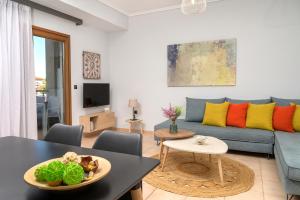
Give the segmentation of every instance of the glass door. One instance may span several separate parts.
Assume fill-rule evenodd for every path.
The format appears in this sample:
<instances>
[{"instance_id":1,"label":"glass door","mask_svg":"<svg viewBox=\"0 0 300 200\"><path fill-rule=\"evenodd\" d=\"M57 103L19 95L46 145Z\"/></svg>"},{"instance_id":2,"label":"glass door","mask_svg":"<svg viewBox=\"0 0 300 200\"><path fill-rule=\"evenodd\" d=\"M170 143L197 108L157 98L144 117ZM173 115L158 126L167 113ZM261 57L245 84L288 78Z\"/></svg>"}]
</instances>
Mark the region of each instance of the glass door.
<instances>
[{"instance_id":1,"label":"glass door","mask_svg":"<svg viewBox=\"0 0 300 200\"><path fill-rule=\"evenodd\" d=\"M71 116L66 116L66 106L65 108L66 101L65 90L67 89L64 77L66 76L65 64L67 63L65 59L65 42L41 36L33 35L34 51L34 62L36 82L37 121L38 135L38 139L43 139L47 132L50 127L57 123L61 123L70 124L71 121L65 120Z\"/></svg>"}]
</instances>

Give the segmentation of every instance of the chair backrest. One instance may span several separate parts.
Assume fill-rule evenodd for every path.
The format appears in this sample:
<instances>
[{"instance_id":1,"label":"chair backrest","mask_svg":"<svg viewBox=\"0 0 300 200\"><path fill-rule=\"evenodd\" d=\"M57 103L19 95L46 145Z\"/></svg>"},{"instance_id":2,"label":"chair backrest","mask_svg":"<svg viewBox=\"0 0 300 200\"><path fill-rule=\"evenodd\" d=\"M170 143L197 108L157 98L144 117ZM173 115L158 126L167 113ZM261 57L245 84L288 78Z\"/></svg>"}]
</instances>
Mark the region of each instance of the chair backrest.
<instances>
[{"instance_id":1,"label":"chair backrest","mask_svg":"<svg viewBox=\"0 0 300 200\"><path fill-rule=\"evenodd\" d=\"M45 103L45 97L43 96L36 96L36 103Z\"/></svg>"},{"instance_id":2,"label":"chair backrest","mask_svg":"<svg viewBox=\"0 0 300 200\"><path fill-rule=\"evenodd\" d=\"M129 154L135 155L142 156L142 135L140 134L132 133L128 133L113 131L103 131L93 146L93 149L97 149L102 150L115 152Z\"/></svg>"},{"instance_id":3,"label":"chair backrest","mask_svg":"<svg viewBox=\"0 0 300 200\"><path fill-rule=\"evenodd\" d=\"M48 116L50 116L59 117L61 112L60 111L60 104L58 96L48 96L48 106L47 104L48 110Z\"/></svg>"},{"instance_id":4,"label":"chair backrest","mask_svg":"<svg viewBox=\"0 0 300 200\"><path fill-rule=\"evenodd\" d=\"M53 125L48 131L47 135L46 135L44 140L47 141L64 144L76 146L81 146L81 142L83 130L83 126L79 125L80 126L72 126L61 124L58 123L58 124Z\"/></svg>"}]
</instances>

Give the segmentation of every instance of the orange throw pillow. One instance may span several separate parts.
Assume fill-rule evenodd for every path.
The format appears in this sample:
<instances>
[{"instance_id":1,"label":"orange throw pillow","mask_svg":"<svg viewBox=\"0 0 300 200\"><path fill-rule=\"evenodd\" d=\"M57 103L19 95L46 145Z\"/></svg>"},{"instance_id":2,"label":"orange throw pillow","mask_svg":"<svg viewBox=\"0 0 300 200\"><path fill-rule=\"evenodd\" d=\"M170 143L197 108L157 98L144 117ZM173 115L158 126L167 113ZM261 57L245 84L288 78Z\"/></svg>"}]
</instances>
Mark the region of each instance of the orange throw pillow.
<instances>
[{"instance_id":1,"label":"orange throw pillow","mask_svg":"<svg viewBox=\"0 0 300 200\"><path fill-rule=\"evenodd\" d=\"M240 104L230 104L228 109L227 120L227 125L230 126L242 128L245 128L246 126L246 119L247 115L248 103L244 103Z\"/></svg>"},{"instance_id":2,"label":"orange throw pillow","mask_svg":"<svg viewBox=\"0 0 300 200\"><path fill-rule=\"evenodd\" d=\"M273 126L275 130L289 132L294 132L293 125L293 118L296 107L295 105L291 106L275 106L275 107L273 115Z\"/></svg>"}]
</instances>

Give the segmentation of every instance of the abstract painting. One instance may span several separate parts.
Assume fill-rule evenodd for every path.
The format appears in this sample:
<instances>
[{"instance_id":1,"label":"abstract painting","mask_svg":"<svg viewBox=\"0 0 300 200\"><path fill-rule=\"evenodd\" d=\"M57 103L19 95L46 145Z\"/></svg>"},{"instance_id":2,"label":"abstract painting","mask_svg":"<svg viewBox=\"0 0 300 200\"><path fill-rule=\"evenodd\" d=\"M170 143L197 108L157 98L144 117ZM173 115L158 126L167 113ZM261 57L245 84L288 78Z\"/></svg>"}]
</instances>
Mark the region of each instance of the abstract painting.
<instances>
[{"instance_id":1,"label":"abstract painting","mask_svg":"<svg viewBox=\"0 0 300 200\"><path fill-rule=\"evenodd\" d=\"M100 54L84 51L83 52L83 78L88 79L100 79L101 77L101 71L100 67L101 63L101 59Z\"/></svg>"},{"instance_id":2,"label":"abstract painting","mask_svg":"<svg viewBox=\"0 0 300 200\"><path fill-rule=\"evenodd\" d=\"M205 41L206 42L192 43L168 45L167 49L168 57L168 87L185 86L232 86L236 84L236 59L237 43L236 39L223 39L225 40Z\"/></svg>"}]
</instances>

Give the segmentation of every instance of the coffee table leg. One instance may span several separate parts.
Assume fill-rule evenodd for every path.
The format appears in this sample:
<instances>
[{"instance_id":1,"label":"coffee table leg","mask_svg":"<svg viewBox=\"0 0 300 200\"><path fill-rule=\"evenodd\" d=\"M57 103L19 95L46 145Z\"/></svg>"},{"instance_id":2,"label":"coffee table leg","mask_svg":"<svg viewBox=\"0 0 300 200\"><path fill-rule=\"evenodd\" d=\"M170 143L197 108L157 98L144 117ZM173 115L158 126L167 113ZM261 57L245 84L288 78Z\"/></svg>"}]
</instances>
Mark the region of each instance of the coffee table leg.
<instances>
[{"instance_id":1,"label":"coffee table leg","mask_svg":"<svg viewBox=\"0 0 300 200\"><path fill-rule=\"evenodd\" d=\"M164 170L165 164L169 150L169 147L166 148L166 153L165 153L162 165L162 172Z\"/></svg>"},{"instance_id":2,"label":"coffee table leg","mask_svg":"<svg viewBox=\"0 0 300 200\"><path fill-rule=\"evenodd\" d=\"M212 156L213 155L209 154L209 162L212 162Z\"/></svg>"},{"instance_id":3,"label":"coffee table leg","mask_svg":"<svg viewBox=\"0 0 300 200\"><path fill-rule=\"evenodd\" d=\"M196 161L196 156L194 152L193 151L193 157L195 163Z\"/></svg>"},{"instance_id":4,"label":"coffee table leg","mask_svg":"<svg viewBox=\"0 0 300 200\"><path fill-rule=\"evenodd\" d=\"M224 184L223 172L222 165L221 156L218 156L218 164L220 179L222 187Z\"/></svg>"},{"instance_id":5,"label":"coffee table leg","mask_svg":"<svg viewBox=\"0 0 300 200\"><path fill-rule=\"evenodd\" d=\"M160 151L159 158L161 161L162 157L164 147L163 144L163 139L160 139Z\"/></svg>"}]
</instances>

